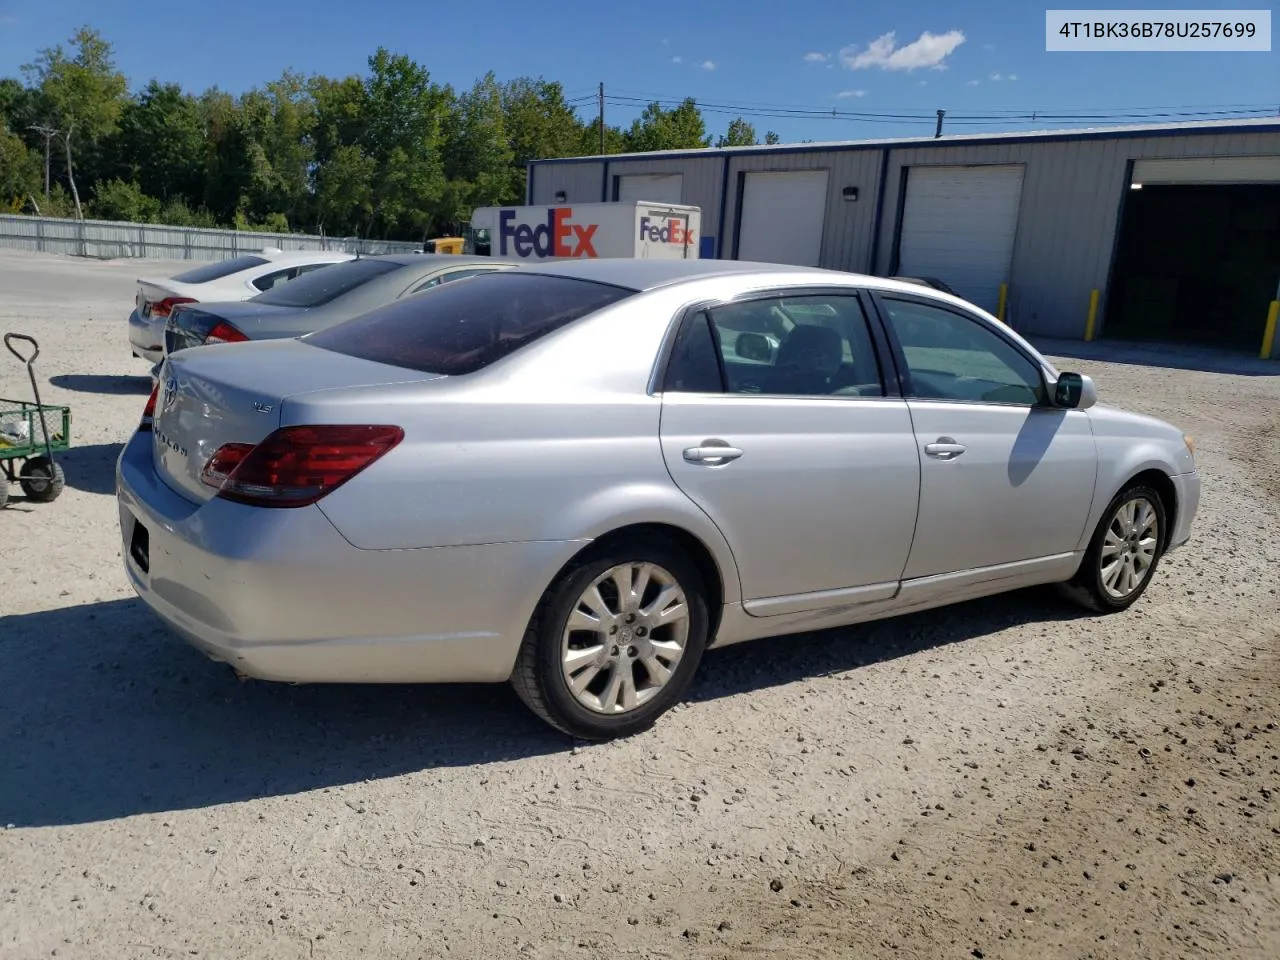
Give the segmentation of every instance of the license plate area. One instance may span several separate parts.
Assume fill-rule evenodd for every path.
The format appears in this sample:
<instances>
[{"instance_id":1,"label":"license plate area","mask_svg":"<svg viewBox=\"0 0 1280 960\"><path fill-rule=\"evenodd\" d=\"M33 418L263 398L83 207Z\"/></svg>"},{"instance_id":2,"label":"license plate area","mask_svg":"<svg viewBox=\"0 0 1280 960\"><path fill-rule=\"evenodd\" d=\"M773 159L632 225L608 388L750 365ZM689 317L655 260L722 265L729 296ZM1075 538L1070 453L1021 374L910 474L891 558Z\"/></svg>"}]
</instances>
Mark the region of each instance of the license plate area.
<instances>
[{"instance_id":1,"label":"license plate area","mask_svg":"<svg viewBox=\"0 0 1280 960\"><path fill-rule=\"evenodd\" d=\"M135 521L129 547L129 555L143 573L149 573L149 531L143 523Z\"/></svg>"}]
</instances>

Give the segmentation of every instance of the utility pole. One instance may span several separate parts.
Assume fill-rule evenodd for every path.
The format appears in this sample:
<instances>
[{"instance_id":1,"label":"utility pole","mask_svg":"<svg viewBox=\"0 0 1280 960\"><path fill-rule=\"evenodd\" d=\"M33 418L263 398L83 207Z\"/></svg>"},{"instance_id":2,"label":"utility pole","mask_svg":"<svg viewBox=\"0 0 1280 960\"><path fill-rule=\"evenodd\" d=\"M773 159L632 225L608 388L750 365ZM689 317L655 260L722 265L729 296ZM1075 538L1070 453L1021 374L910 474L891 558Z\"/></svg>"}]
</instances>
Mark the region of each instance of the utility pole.
<instances>
[{"instance_id":1,"label":"utility pole","mask_svg":"<svg viewBox=\"0 0 1280 960\"><path fill-rule=\"evenodd\" d=\"M943 119L945 115L945 110L941 109L937 109L937 123L935 133L935 138L940 138L942 134L943 123Z\"/></svg>"},{"instance_id":2,"label":"utility pole","mask_svg":"<svg viewBox=\"0 0 1280 960\"><path fill-rule=\"evenodd\" d=\"M45 199L49 200L51 187L50 176L50 170L51 142L52 138L58 135L59 131L47 126L41 125L33 125L28 128L42 134L45 138L46 145L45 152Z\"/></svg>"},{"instance_id":3,"label":"utility pole","mask_svg":"<svg viewBox=\"0 0 1280 960\"><path fill-rule=\"evenodd\" d=\"M599 119L600 155L605 155L605 104L604 83L600 82L598 95Z\"/></svg>"}]
</instances>

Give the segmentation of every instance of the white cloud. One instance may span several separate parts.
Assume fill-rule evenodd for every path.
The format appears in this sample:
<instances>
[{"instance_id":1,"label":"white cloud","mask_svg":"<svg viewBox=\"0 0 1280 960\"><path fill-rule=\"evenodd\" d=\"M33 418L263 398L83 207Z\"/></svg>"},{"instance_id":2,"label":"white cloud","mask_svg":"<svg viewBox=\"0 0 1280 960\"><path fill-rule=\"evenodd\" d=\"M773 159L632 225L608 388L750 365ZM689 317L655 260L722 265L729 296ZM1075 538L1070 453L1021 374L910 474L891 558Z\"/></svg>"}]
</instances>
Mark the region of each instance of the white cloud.
<instances>
[{"instance_id":1,"label":"white cloud","mask_svg":"<svg viewBox=\"0 0 1280 960\"><path fill-rule=\"evenodd\" d=\"M819 52L809 52L804 55L803 60L808 63L826 63L830 58L830 54Z\"/></svg>"},{"instance_id":2,"label":"white cloud","mask_svg":"<svg viewBox=\"0 0 1280 960\"><path fill-rule=\"evenodd\" d=\"M978 86L981 81L974 79L967 82L967 86L974 87Z\"/></svg>"},{"instance_id":3,"label":"white cloud","mask_svg":"<svg viewBox=\"0 0 1280 960\"><path fill-rule=\"evenodd\" d=\"M1009 74L1006 79L1009 81L1016 81L1018 77L1014 74Z\"/></svg>"},{"instance_id":4,"label":"white cloud","mask_svg":"<svg viewBox=\"0 0 1280 960\"><path fill-rule=\"evenodd\" d=\"M712 71L716 69L717 65L713 60L705 60L700 65L701 69L708 71Z\"/></svg>"},{"instance_id":5,"label":"white cloud","mask_svg":"<svg viewBox=\"0 0 1280 960\"><path fill-rule=\"evenodd\" d=\"M1015 74L1004 75L998 72L995 72L990 75L989 79L993 82L1011 81L1016 81L1017 78Z\"/></svg>"},{"instance_id":6,"label":"white cloud","mask_svg":"<svg viewBox=\"0 0 1280 960\"><path fill-rule=\"evenodd\" d=\"M994 82L1000 82L1004 79L1002 75L998 72L994 72L990 75L989 79Z\"/></svg>"},{"instance_id":7,"label":"white cloud","mask_svg":"<svg viewBox=\"0 0 1280 960\"><path fill-rule=\"evenodd\" d=\"M866 91L861 89L841 91L836 95L838 99L859 98L866 96Z\"/></svg>"},{"instance_id":8,"label":"white cloud","mask_svg":"<svg viewBox=\"0 0 1280 960\"><path fill-rule=\"evenodd\" d=\"M945 69L945 59L966 40L961 30L951 30L943 34L935 35L925 30L917 40L900 47L896 45L895 32L886 33L871 42L866 49L859 51L858 45L850 45L840 50L840 58L846 67L856 70L872 68L913 71L922 68Z\"/></svg>"},{"instance_id":9,"label":"white cloud","mask_svg":"<svg viewBox=\"0 0 1280 960\"><path fill-rule=\"evenodd\" d=\"M672 63L679 64L683 62L683 56L677 55L672 57Z\"/></svg>"}]
</instances>

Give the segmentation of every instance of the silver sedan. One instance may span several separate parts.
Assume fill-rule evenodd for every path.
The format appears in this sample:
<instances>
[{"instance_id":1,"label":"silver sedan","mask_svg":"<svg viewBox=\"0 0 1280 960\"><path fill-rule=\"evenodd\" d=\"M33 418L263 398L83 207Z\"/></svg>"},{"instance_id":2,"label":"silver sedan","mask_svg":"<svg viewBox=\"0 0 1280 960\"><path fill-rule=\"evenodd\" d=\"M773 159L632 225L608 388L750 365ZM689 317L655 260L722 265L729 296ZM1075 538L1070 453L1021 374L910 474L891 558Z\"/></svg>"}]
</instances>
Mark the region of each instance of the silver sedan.
<instances>
[{"instance_id":1,"label":"silver sedan","mask_svg":"<svg viewBox=\"0 0 1280 960\"><path fill-rule=\"evenodd\" d=\"M1089 377L1058 371L1012 330L963 300L916 284L813 269L723 261L598 260L543 263L448 285L299 339L219 345L169 355L140 424L118 460L117 483L124 564L135 590L181 637L249 677L298 682L509 682L539 716L567 733L600 740L644 729L684 695L706 648L877 619L1038 584L1054 584L1099 613L1123 611L1145 592L1164 553L1188 541L1201 490L1190 439L1160 420L1099 405Z\"/></svg>"}]
</instances>

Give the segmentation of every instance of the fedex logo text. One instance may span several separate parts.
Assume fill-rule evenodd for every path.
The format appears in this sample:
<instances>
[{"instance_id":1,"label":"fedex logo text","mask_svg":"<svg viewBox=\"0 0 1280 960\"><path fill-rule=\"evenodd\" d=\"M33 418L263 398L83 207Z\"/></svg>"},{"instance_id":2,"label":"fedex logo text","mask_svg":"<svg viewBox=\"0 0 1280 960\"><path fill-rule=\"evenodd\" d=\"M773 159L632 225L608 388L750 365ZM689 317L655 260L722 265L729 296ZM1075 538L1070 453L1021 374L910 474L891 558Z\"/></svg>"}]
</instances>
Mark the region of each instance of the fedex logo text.
<instances>
[{"instance_id":1,"label":"fedex logo text","mask_svg":"<svg viewBox=\"0 0 1280 960\"><path fill-rule=\"evenodd\" d=\"M545 222L535 227L526 223L514 224L516 210L501 210L499 214L499 253L507 256L509 242L517 257L596 257L593 238L599 224L581 224L568 222L573 212L571 207L550 208Z\"/></svg>"},{"instance_id":2,"label":"fedex logo text","mask_svg":"<svg viewBox=\"0 0 1280 960\"><path fill-rule=\"evenodd\" d=\"M694 241L694 231L686 226L684 221L677 219L663 219L655 222L646 216L640 218L639 229L639 235L641 240L682 245L692 245Z\"/></svg>"}]
</instances>

